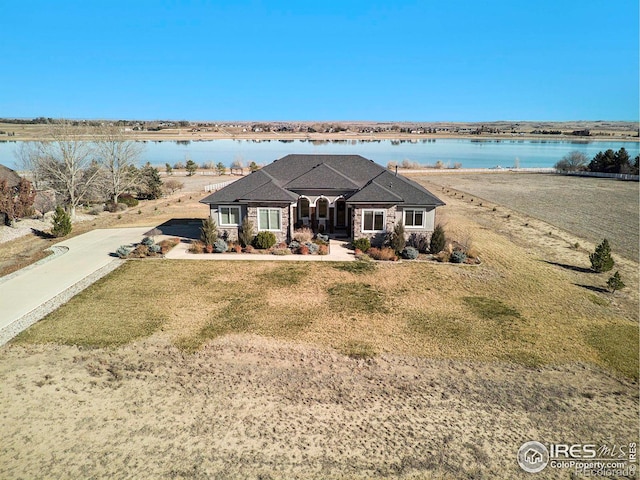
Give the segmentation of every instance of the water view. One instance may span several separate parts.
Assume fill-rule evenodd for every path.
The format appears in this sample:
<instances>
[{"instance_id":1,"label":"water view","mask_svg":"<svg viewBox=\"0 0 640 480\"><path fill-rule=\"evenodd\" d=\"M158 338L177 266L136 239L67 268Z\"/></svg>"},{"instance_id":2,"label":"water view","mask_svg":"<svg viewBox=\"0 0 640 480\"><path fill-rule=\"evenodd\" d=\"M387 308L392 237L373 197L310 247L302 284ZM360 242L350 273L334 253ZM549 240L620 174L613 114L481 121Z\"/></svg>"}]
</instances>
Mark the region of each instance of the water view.
<instances>
[{"instance_id":1,"label":"water view","mask_svg":"<svg viewBox=\"0 0 640 480\"><path fill-rule=\"evenodd\" d=\"M617 150L624 146L632 159L640 153L639 142L526 140L514 139L427 139L405 140L341 140L337 141L293 140L228 140L203 141L147 141L142 160L163 168L166 162L172 165L191 159L200 165L211 162L216 163L221 162L228 166L235 160L241 160L246 164L254 161L259 164L267 164L290 153L311 154L359 154L385 166L391 161L400 162L406 160L426 166L441 162L446 167L452 168L458 164L465 168L478 168L511 167L530 168L553 167L556 162L569 152L577 150L591 158L599 152L609 149ZM14 169L20 169L15 155L19 142L1 142L0 147L0 163Z\"/></svg>"}]
</instances>

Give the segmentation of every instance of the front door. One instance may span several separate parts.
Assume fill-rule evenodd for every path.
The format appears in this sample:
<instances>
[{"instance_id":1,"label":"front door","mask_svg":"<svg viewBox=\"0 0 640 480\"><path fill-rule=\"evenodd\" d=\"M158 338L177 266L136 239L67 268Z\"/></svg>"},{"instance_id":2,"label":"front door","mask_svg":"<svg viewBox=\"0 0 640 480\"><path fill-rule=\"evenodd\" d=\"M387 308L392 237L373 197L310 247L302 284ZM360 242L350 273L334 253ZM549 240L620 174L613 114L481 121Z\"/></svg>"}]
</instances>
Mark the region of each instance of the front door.
<instances>
[{"instance_id":1,"label":"front door","mask_svg":"<svg viewBox=\"0 0 640 480\"><path fill-rule=\"evenodd\" d=\"M340 199L335 202L336 212L336 227L341 228L346 227L346 205L345 201Z\"/></svg>"}]
</instances>

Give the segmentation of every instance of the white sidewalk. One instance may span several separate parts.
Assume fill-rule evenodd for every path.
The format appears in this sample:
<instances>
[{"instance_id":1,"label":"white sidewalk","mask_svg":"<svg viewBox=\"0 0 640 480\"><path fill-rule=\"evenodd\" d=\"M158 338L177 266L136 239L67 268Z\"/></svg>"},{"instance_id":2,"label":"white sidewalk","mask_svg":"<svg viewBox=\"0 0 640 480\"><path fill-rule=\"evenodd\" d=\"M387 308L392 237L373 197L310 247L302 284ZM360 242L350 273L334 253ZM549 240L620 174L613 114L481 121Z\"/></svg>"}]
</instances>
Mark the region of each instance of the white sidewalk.
<instances>
[{"instance_id":1,"label":"white sidewalk","mask_svg":"<svg viewBox=\"0 0 640 480\"><path fill-rule=\"evenodd\" d=\"M348 249L349 241L330 239L330 253L327 255L300 255L296 254L286 255L260 254L259 253L247 254L228 253L194 254L188 252L189 244L185 243L180 243L166 254L166 258L171 259L204 260L246 261L351 261L355 261L354 252Z\"/></svg>"}]
</instances>

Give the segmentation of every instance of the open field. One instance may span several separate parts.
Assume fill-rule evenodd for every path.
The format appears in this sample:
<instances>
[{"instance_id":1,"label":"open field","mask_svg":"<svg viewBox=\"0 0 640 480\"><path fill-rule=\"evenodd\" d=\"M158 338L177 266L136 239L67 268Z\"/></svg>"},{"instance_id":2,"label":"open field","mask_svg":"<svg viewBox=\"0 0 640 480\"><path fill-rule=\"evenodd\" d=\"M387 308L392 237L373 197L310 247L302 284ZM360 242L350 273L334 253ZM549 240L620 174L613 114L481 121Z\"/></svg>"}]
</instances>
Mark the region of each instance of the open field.
<instances>
[{"instance_id":1,"label":"open field","mask_svg":"<svg viewBox=\"0 0 640 480\"><path fill-rule=\"evenodd\" d=\"M359 479L384 478L431 479L531 478L515 464L516 448L532 438L619 443L637 440L637 388L590 366L577 364L531 369L509 364L426 359L383 354L367 360L349 358L335 352L296 343L269 340L254 336L228 336L214 341L195 354L186 354L156 336L115 349L91 349L51 345L12 346L2 352L0 367L0 400L2 408L0 467L1 478L127 478L234 479L238 478ZM536 475L537 479L571 478L549 470Z\"/></svg>"},{"instance_id":2,"label":"open field","mask_svg":"<svg viewBox=\"0 0 640 480\"><path fill-rule=\"evenodd\" d=\"M90 287L0 351L0 400L2 407L0 477L281 478L527 478L514 461L518 447L526 440L623 443L638 440L638 262L615 256L627 288L613 295L602 290L609 275L588 272L589 240L507 207L446 193L433 189L448 204L437 214L452 237L472 243L483 262L479 267L407 262L357 269L359 264L189 261L132 261ZM204 216L195 194L181 193L181 200L158 202L161 222L166 216ZM151 204L143 214L125 213L146 223L157 212ZM546 470L536 478L558 478L557 472ZM543 176L524 176L534 183Z\"/></svg>"},{"instance_id":3,"label":"open field","mask_svg":"<svg viewBox=\"0 0 640 480\"><path fill-rule=\"evenodd\" d=\"M476 203L484 200L487 207L490 203L504 206L548 223L597 244L607 237L614 251L632 260L638 261L640 238L640 190L638 182L627 182L608 179L567 176L547 174L481 173L477 174L454 174L416 175L411 177L425 184L446 201L456 193L458 197L464 192L474 195ZM500 212L503 217L508 213Z\"/></svg>"}]
</instances>

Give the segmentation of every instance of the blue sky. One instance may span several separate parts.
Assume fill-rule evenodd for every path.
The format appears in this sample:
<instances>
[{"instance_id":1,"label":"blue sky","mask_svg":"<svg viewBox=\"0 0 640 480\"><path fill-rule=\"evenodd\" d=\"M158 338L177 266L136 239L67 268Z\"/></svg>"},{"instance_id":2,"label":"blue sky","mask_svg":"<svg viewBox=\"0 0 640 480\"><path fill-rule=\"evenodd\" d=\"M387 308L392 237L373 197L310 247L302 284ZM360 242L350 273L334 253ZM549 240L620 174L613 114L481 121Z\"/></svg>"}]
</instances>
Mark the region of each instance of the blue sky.
<instances>
[{"instance_id":1,"label":"blue sky","mask_svg":"<svg viewBox=\"0 0 640 480\"><path fill-rule=\"evenodd\" d=\"M0 5L0 116L130 119L250 120L490 121L495 120L638 120L639 108L638 0L538 0L534 2L506 1L319 1L281 0L263 1L57 0L3 0Z\"/></svg>"}]
</instances>

